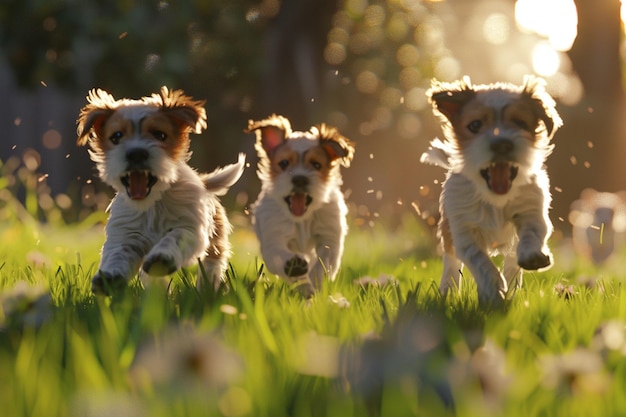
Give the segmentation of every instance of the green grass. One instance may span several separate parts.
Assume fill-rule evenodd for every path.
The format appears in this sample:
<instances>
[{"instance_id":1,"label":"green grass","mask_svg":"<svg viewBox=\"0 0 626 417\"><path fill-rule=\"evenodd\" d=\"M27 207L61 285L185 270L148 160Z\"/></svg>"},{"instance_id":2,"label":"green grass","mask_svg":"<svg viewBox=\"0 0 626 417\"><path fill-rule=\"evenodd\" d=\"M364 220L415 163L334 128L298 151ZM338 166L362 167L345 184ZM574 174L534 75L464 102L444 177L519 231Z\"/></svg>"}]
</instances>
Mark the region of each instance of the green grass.
<instances>
[{"instance_id":1,"label":"green grass","mask_svg":"<svg viewBox=\"0 0 626 417\"><path fill-rule=\"evenodd\" d=\"M625 292L618 269L608 274L578 260L564 268L558 265L548 272L525 275L524 286L503 310L487 311L478 307L474 284L466 278L462 292L444 303L436 292L441 268L432 235L408 215L394 231L385 228L382 220L371 227L353 227L347 240L343 266L338 278L307 303L274 276L261 276L257 244L245 217L235 215L234 255L229 276L230 291L198 294L193 285L196 267L176 273L167 287L155 284L144 288L135 279L127 291L112 298L92 297L89 281L96 269L103 237L99 214L76 226L42 225L17 215L0 205L0 295L2 303L0 314L0 402L3 416L372 416L617 416L626 414L626 311ZM352 282L358 277L394 276L396 285L364 288ZM577 281L579 276L591 277L592 286Z\"/></svg>"}]
</instances>

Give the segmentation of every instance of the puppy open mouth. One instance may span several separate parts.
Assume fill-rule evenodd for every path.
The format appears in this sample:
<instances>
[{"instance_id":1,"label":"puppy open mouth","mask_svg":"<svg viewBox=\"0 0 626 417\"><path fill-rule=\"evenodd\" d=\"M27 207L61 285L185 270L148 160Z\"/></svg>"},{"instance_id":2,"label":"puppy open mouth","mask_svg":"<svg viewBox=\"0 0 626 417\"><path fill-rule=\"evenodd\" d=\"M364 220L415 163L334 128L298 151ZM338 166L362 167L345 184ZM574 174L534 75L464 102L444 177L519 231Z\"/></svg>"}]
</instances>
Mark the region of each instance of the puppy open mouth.
<instances>
[{"instance_id":1,"label":"puppy open mouth","mask_svg":"<svg viewBox=\"0 0 626 417\"><path fill-rule=\"evenodd\" d=\"M308 194L304 192L295 192L295 191L284 198L289 207L291 213L295 216L300 216L304 215L309 205L312 201L312 197Z\"/></svg>"},{"instance_id":2,"label":"puppy open mouth","mask_svg":"<svg viewBox=\"0 0 626 417\"><path fill-rule=\"evenodd\" d=\"M511 189L513 180L515 179L518 173L518 166L508 162L492 162L489 166L481 170L480 173L485 180L489 189L494 193L502 195L507 193Z\"/></svg>"},{"instance_id":3,"label":"puppy open mouth","mask_svg":"<svg viewBox=\"0 0 626 417\"><path fill-rule=\"evenodd\" d=\"M133 170L126 172L121 181L124 186L129 197L134 200L141 200L147 197L149 194L153 185L157 182L157 178L148 171Z\"/></svg>"}]
</instances>

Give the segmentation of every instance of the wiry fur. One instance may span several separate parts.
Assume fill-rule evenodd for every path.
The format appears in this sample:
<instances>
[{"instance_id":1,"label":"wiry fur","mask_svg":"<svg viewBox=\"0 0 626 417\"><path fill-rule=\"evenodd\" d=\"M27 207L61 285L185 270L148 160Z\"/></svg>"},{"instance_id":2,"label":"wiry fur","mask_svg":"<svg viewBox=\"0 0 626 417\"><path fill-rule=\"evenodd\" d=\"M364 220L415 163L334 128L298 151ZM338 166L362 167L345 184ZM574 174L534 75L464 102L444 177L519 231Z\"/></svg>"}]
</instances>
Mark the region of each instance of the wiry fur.
<instances>
[{"instance_id":1,"label":"wiry fur","mask_svg":"<svg viewBox=\"0 0 626 417\"><path fill-rule=\"evenodd\" d=\"M548 176L543 166L545 160L552 150L551 138L561 123L554 101L545 91L543 79L527 76L522 86L503 83L487 85L472 85L468 78L452 83L434 82L428 93L435 114L442 122L444 140L433 139L430 149L422 155L422 162L442 166L448 171L440 198L440 213L439 233L444 251L443 259L444 267L440 287L441 293L445 296L451 287L460 288L461 269L465 263L477 282L479 301L488 303L501 302L512 285L521 285L521 269L535 270L550 267L552 262L547 240L553 230L548 214L551 199ZM505 256L502 274L489 257L499 253Z\"/></svg>"},{"instance_id":2,"label":"wiry fur","mask_svg":"<svg viewBox=\"0 0 626 417\"><path fill-rule=\"evenodd\" d=\"M354 145L334 128L323 124L311 128L308 132L292 131L289 120L281 116L274 115L261 121L249 121L247 132L256 132L256 148L259 158L258 175L262 183L262 190L253 208L253 220L266 268L271 272L298 286L301 292L308 297L321 285L324 276L334 280L340 266L347 226L346 221L347 208L340 187L342 183L340 166L349 166L354 152ZM304 194L308 203L304 208ZM299 204L294 203L297 193Z\"/></svg>"},{"instance_id":3,"label":"wiry fur","mask_svg":"<svg viewBox=\"0 0 626 417\"><path fill-rule=\"evenodd\" d=\"M118 191L108 209L110 215L106 227L106 240L103 246L99 270L92 280L92 291L98 294L108 294L124 285L141 269L146 275L163 276L200 261L212 285L218 286L225 273L230 252L229 234L231 226L217 196L222 195L240 178L246 159L241 153L237 163L217 170L209 174L199 174L186 163L189 157L189 133L200 133L206 126L206 116L202 101L195 101L179 90L171 91L164 86L159 93L137 100L126 99L116 100L104 90L92 90L87 97L88 103L81 111L78 121L78 145L90 144L90 156L96 164L100 178ZM137 172L141 173L139 181L134 180Z\"/></svg>"}]
</instances>

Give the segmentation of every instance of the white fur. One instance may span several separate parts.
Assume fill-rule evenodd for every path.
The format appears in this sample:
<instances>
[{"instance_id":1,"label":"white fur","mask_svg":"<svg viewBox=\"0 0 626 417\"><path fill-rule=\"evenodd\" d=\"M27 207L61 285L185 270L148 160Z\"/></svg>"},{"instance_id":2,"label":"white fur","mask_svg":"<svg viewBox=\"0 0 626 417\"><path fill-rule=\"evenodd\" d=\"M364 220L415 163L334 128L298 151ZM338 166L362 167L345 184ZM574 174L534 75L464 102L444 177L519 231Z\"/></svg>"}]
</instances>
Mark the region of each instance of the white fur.
<instances>
[{"instance_id":1,"label":"white fur","mask_svg":"<svg viewBox=\"0 0 626 417\"><path fill-rule=\"evenodd\" d=\"M322 284L324 277L334 281L340 267L344 248L344 240L348 230L346 219L347 209L341 189L342 180L339 169L339 163L347 167L352 158L353 148L349 141L333 130L337 139L337 150L342 153L332 160L328 178L322 178L312 166L304 162L304 154L320 145L322 129L314 128L307 132L292 132L288 120L280 116L274 116L264 121L258 122L250 122L251 130L257 130L257 149L260 158L258 175L262 183L262 190L252 209L254 228L260 243L261 254L267 270L271 273L279 276L295 286L306 297L310 297ZM298 162L289 166L287 170L273 176L270 172L271 159L261 144L263 135L262 131L267 125L280 127L284 134L283 146L287 146L298 155ZM296 175L308 178L309 183L306 189L312 200L304 214L300 216L293 215L284 199L295 189L292 180ZM306 273L295 276L286 273L286 264L295 257L306 261Z\"/></svg>"},{"instance_id":2,"label":"white fur","mask_svg":"<svg viewBox=\"0 0 626 417\"><path fill-rule=\"evenodd\" d=\"M443 113L456 111L445 108L446 100L454 94L477 91L472 100L493 110L499 116L510 102L519 99L523 89L515 86L499 84L488 86L471 86L468 79L454 84L435 84L434 91L440 97L431 99L435 113L441 116L446 136L444 142L438 139L432 140L430 149L422 155L421 162L442 166L448 170L440 198L440 232L443 243L445 233L449 232L453 249L445 251L443 258L443 271L439 291L445 296L451 288L461 289L461 268L466 265L477 283L479 300L485 303L498 303L505 299L507 293L512 286L521 286L522 266L550 262L537 270L550 266L552 256L546 242L553 229L548 214L551 199L548 176L542 165L553 148L549 142L552 134L542 125L533 133L513 125L498 116L479 133L461 145L457 141L456 130L466 127L451 124L460 120L462 109L453 115ZM519 169L508 192L499 195L490 190L480 173L496 156L490 147L493 142L504 137L513 144L509 158ZM530 77L525 87L534 92L531 97L542 103L556 130L561 122L541 83ZM504 255L502 272L492 263L491 257L498 254ZM437 100L443 101L440 109Z\"/></svg>"},{"instance_id":3,"label":"white fur","mask_svg":"<svg viewBox=\"0 0 626 417\"><path fill-rule=\"evenodd\" d=\"M209 174L199 174L186 163L189 157L188 142L190 132L200 133L206 125L206 114L203 107L204 102L195 101L179 90L171 91L163 87L160 93L137 100L124 99L116 100L104 90L92 90L88 97L89 104L82 109L78 122L79 145L90 144L90 157L96 164L100 178L118 191L107 210L110 214L98 272L92 279L92 290L96 293L109 294L125 284L140 271L148 276L165 276L181 268L201 262L208 279L214 287L218 287L224 276L231 251L228 238L231 228L219 199L242 175L246 157L241 153L237 163L220 168ZM130 197L121 180L129 171L148 171L157 180L151 188L147 187L147 195ZM151 125L150 116L160 117L157 124ZM107 130L107 123L113 118L111 130ZM138 161L137 150L145 150ZM200 273L197 286L203 285ZM168 117L171 130L166 121Z\"/></svg>"},{"instance_id":4,"label":"white fur","mask_svg":"<svg viewBox=\"0 0 626 417\"><path fill-rule=\"evenodd\" d=\"M320 288L324 275L333 281L339 269L344 248L344 240L348 230L346 219L347 209L343 195L339 189L336 188L327 193L328 199L301 218L293 217L285 207L285 202L275 194L267 193L264 189L253 207L254 228L260 243L261 253L266 267L271 273L281 276L289 282L304 285L304 291L312 291L311 284L316 288ZM310 265L308 275L294 278L286 276L284 269L286 261L295 255L299 255Z\"/></svg>"},{"instance_id":5,"label":"white fur","mask_svg":"<svg viewBox=\"0 0 626 417\"><path fill-rule=\"evenodd\" d=\"M106 226L106 239L103 247L99 270L114 276L118 275L128 277L135 275L143 263L149 263L161 259L171 258L178 268L191 266L205 259L210 236L215 233L215 225L213 219L220 203L216 193L208 191L205 183L212 184L215 175L208 175L203 181L196 171L183 162L177 162L172 173L177 181L162 186L157 198L152 197L152 204L146 204L144 199L138 202L129 198L124 190L117 193L108 209L110 216ZM221 190L228 184L233 185L241 175L244 168L245 156L240 154L238 163L216 170L222 177L218 178ZM221 262L203 264L211 283L217 286L224 275L230 251L227 251ZM226 173L228 182L223 180ZM227 225L229 233L231 227Z\"/></svg>"}]
</instances>

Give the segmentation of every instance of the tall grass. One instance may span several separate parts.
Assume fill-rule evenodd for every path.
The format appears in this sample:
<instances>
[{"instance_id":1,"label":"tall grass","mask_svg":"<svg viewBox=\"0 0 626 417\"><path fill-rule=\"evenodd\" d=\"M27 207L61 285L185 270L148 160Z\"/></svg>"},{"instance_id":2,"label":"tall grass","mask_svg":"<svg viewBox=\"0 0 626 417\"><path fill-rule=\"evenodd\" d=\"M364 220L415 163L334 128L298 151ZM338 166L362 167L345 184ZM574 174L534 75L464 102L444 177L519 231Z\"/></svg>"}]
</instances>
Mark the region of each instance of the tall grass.
<instances>
[{"instance_id":1,"label":"tall grass","mask_svg":"<svg viewBox=\"0 0 626 417\"><path fill-rule=\"evenodd\" d=\"M476 288L468 278L460 293L443 302L436 291L441 267L430 231L409 213L390 231L382 220L367 226L353 226L347 242L343 266L336 281L328 284L309 302L274 277L264 274L255 239L245 216L233 212L235 253L228 276L229 289L198 294L193 283L198 270L194 267L175 273L164 286L156 283L145 288L135 279L124 293L109 298L95 297L90 293L90 279L96 270L102 238L102 213L82 216L83 221L69 226L40 212L36 181L25 190L35 196L27 203L17 199L6 178L0 185L0 370L2 415L11 416L388 416L618 416L626 414L626 335L624 289L618 272L608 273L579 261L556 267L547 272L526 275L524 284L504 309L488 311L477 306ZM373 284L353 282L368 276Z\"/></svg>"}]
</instances>

